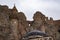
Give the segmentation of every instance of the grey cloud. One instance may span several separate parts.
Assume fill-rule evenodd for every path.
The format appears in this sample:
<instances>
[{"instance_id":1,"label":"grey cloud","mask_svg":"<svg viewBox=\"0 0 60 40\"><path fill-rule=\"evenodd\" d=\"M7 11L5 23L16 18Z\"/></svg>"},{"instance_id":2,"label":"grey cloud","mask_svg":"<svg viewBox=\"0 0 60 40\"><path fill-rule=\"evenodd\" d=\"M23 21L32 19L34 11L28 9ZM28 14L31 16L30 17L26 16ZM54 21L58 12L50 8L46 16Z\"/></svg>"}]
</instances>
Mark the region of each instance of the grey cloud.
<instances>
[{"instance_id":1,"label":"grey cloud","mask_svg":"<svg viewBox=\"0 0 60 40\"><path fill-rule=\"evenodd\" d=\"M59 19L60 18L60 0L31 0L29 1L29 0L0 0L0 4L5 4L5 5L8 5L10 8L13 7L14 4L14 2L18 10L18 11L21 11L25 13L26 17L28 18L28 20L31 20L33 16L33 15L35 12L38 11L38 10L41 11L43 14L45 14L46 16L53 17L54 19ZM31 2L33 2L31 3ZM33 4L32 4L33 3Z\"/></svg>"}]
</instances>

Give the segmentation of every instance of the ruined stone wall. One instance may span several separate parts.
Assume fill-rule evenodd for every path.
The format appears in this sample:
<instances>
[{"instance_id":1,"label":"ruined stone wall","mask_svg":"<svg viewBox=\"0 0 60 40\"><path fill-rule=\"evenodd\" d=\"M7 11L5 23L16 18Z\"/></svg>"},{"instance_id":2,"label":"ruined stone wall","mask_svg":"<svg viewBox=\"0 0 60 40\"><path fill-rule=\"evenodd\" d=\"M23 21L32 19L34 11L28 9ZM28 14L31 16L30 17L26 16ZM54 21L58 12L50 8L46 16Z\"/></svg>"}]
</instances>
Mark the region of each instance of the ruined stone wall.
<instances>
[{"instance_id":1,"label":"ruined stone wall","mask_svg":"<svg viewBox=\"0 0 60 40\"><path fill-rule=\"evenodd\" d=\"M8 40L10 32L11 32L9 20L9 16L5 13L4 12L0 12L0 39L3 40Z\"/></svg>"},{"instance_id":2,"label":"ruined stone wall","mask_svg":"<svg viewBox=\"0 0 60 40\"><path fill-rule=\"evenodd\" d=\"M0 4L0 40L22 40L22 38L24 35L25 34L30 31L33 30L39 30L46 33L50 35L53 35L51 36L55 39L53 40L60 40L60 35L59 37L60 34L58 30L60 30L59 27L60 29L60 24L59 26L60 22L60 21L56 20L58 21L53 20L53 18L50 18L50 20L47 18L49 17L47 17L40 12L38 11L34 14L33 19L33 21L28 21L27 22L26 17L23 12L18 12L15 6L11 9L10 9L6 6L1 6Z\"/></svg>"}]
</instances>

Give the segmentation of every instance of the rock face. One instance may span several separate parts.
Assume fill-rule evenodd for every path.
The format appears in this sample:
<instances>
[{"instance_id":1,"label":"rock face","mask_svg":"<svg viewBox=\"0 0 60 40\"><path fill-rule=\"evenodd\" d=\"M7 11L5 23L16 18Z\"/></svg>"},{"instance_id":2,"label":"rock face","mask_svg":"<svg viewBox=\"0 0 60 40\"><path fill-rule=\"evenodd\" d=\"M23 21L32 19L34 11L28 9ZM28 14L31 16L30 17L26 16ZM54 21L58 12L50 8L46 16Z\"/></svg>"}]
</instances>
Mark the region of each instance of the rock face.
<instances>
[{"instance_id":1,"label":"rock face","mask_svg":"<svg viewBox=\"0 0 60 40\"><path fill-rule=\"evenodd\" d=\"M30 31L35 30L39 30L48 34L49 35L51 35L54 39L55 40L60 40L60 20L53 20L53 18L48 19L48 17L47 17L40 12L38 11L34 14L33 19L33 21L28 21L27 22L26 17L23 12L18 12L18 11L15 6L14 4L14 7L11 9L9 9L8 6L5 5L1 6L0 4L0 40L22 40L22 38L24 35L25 34Z\"/></svg>"}]
</instances>

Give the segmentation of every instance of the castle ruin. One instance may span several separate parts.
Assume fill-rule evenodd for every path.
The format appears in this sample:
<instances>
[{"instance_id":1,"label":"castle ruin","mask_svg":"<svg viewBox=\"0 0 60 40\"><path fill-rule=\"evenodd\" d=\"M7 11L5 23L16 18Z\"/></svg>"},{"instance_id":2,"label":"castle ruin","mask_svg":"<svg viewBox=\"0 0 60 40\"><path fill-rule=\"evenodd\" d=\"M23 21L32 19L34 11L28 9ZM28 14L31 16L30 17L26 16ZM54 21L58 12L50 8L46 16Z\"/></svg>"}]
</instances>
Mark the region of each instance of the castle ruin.
<instances>
[{"instance_id":1,"label":"castle ruin","mask_svg":"<svg viewBox=\"0 0 60 40\"><path fill-rule=\"evenodd\" d=\"M34 14L33 19L33 21L28 21L27 22L26 17L23 12L18 12L18 11L15 6L14 4L14 7L11 9L7 7L9 6L4 5L0 5L0 40L22 40L22 38L26 33L31 31L34 30L39 30L45 33L47 33L47 34L52 36L54 40L60 40L60 20L53 20L53 18L48 19L48 17L47 17L40 12L38 11Z\"/></svg>"}]
</instances>

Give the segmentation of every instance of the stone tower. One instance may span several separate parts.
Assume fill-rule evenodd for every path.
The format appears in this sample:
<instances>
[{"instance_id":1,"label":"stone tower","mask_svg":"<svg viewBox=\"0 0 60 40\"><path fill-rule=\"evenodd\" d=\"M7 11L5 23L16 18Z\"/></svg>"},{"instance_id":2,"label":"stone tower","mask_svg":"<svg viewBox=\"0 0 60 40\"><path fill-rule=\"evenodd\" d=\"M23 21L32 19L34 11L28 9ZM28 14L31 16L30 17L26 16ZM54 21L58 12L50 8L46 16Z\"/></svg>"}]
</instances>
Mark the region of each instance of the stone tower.
<instances>
[{"instance_id":1,"label":"stone tower","mask_svg":"<svg viewBox=\"0 0 60 40\"><path fill-rule=\"evenodd\" d=\"M12 34L14 35L15 39L16 40L18 40L18 20L16 19L11 19L11 21L10 21L12 26L11 30L12 28Z\"/></svg>"},{"instance_id":2,"label":"stone tower","mask_svg":"<svg viewBox=\"0 0 60 40\"><path fill-rule=\"evenodd\" d=\"M14 4L13 10L12 8L13 13L17 13L18 11L15 5Z\"/></svg>"},{"instance_id":3,"label":"stone tower","mask_svg":"<svg viewBox=\"0 0 60 40\"><path fill-rule=\"evenodd\" d=\"M37 11L34 15L33 18L34 20L32 25L33 29L35 29L45 32L44 21L45 21L45 17L41 12Z\"/></svg>"}]
</instances>

